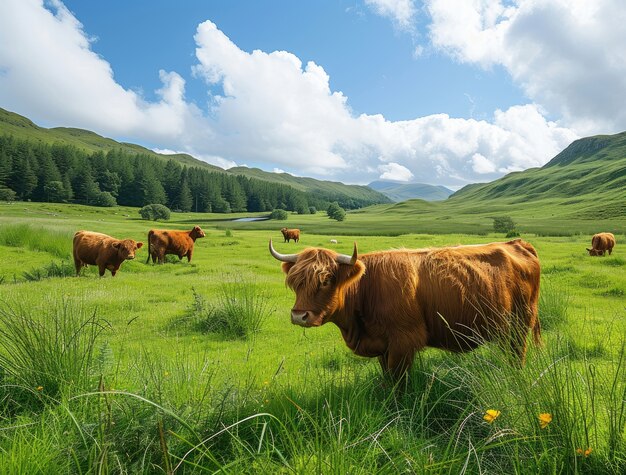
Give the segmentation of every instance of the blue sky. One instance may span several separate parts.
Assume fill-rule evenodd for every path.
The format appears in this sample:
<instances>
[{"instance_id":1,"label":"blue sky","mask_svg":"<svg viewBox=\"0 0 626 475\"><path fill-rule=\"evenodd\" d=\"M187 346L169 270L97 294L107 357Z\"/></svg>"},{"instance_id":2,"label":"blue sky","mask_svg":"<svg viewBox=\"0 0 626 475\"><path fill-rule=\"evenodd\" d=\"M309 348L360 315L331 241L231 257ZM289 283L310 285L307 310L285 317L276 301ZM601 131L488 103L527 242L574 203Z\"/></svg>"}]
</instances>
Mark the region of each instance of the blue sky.
<instances>
[{"instance_id":1,"label":"blue sky","mask_svg":"<svg viewBox=\"0 0 626 475\"><path fill-rule=\"evenodd\" d=\"M244 165L351 183L367 183L378 178L439 184L457 188L471 182L489 181L509 172L543 164L573 140L581 136L626 130L626 113L617 100L626 93L626 7L621 0L527 0L511 1L489 0L324 0L309 2L251 0L211 1L189 0L177 2L163 0L87 2L79 0L1 0L0 5L0 107L25 115L45 127L66 126L85 128L119 140L138 143L163 152L185 152L220 166Z\"/></svg>"},{"instance_id":2,"label":"blue sky","mask_svg":"<svg viewBox=\"0 0 626 475\"><path fill-rule=\"evenodd\" d=\"M280 1L185 1L157 0L149 3L121 1L91 2L73 0L64 2L83 24L85 31L96 38L91 48L108 61L115 72L115 79L126 88L141 89L146 98L156 100L154 91L160 87L158 71L162 69L178 71L187 81L187 97L200 105L206 100L206 87L190 75L194 59L195 43L192 36L198 25L208 18L245 52L259 49L267 52L283 50L293 53L304 62L313 61L323 67L329 75L331 89L342 91L348 98L354 113L382 114L389 120L407 120L444 111L455 117L489 117L496 108L507 108L526 100L521 90L513 84L506 72L499 67L484 71L454 61L436 52L420 59L412 58L420 39L397 30L390 21L374 13L362 2L340 0L308 2Z\"/></svg>"}]
</instances>

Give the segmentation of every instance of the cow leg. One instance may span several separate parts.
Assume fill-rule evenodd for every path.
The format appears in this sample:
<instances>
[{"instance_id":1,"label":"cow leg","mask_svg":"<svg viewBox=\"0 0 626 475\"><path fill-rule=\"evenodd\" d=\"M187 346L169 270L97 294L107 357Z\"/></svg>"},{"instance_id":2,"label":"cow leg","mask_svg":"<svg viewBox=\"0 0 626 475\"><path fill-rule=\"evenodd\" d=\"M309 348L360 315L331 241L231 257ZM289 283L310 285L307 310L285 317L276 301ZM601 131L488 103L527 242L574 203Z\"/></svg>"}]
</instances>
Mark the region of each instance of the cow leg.
<instances>
[{"instance_id":1,"label":"cow leg","mask_svg":"<svg viewBox=\"0 0 626 475\"><path fill-rule=\"evenodd\" d=\"M386 375L388 370L387 363L387 357L386 353L379 356L378 355L378 359L383 375Z\"/></svg>"},{"instance_id":2,"label":"cow leg","mask_svg":"<svg viewBox=\"0 0 626 475\"><path fill-rule=\"evenodd\" d=\"M392 379L397 384L401 379L406 378L412 365L415 352L414 350L402 351L391 349L386 353L386 367L387 365L386 375Z\"/></svg>"},{"instance_id":3,"label":"cow leg","mask_svg":"<svg viewBox=\"0 0 626 475\"><path fill-rule=\"evenodd\" d=\"M157 262L157 255L156 253L152 253L151 256L153 265L154 264Z\"/></svg>"},{"instance_id":4,"label":"cow leg","mask_svg":"<svg viewBox=\"0 0 626 475\"><path fill-rule=\"evenodd\" d=\"M192 255L192 251L190 250L189 250L186 255L188 262L188 264L191 260Z\"/></svg>"},{"instance_id":5,"label":"cow leg","mask_svg":"<svg viewBox=\"0 0 626 475\"><path fill-rule=\"evenodd\" d=\"M612 248L610 248L608 249L609 257L612 253Z\"/></svg>"},{"instance_id":6,"label":"cow leg","mask_svg":"<svg viewBox=\"0 0 626 475\"><path fill-rule=\"evenodd\" d=\"M82 266L82 262L76 257L74 257L75 268L76 270L76 275L79 276L83 265Z\"/></svg>"},{"instance_id":7,"label":"cow leg","mask_svg":"<svg viewBox=\"0 0 626 475\"><path fill-rule=\"evenodd\" d=\"M106 267L104 264L98 264L99 270L99 276L102 277L103 277L105 273Z\"/></svg>"}]
</instances>

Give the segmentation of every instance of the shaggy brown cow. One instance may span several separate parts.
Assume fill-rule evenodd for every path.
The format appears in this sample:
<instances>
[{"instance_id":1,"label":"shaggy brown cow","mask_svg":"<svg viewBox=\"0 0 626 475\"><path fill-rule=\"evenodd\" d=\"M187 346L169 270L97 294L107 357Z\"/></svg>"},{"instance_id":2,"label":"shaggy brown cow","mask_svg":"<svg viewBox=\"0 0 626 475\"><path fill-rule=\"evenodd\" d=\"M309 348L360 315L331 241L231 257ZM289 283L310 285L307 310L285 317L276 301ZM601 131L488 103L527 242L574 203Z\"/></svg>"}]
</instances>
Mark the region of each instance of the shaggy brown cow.
<instances>
[{"instance_id":1,"label":"shaggy brown cow","mask_svg":"<svg viewBox=\"0 0 626 475\"><path fill-rule=\"evenodd\" d=\"M131 239L119 240L105 234L87 231L79 231L75 233L73 240L73 254L77 276L79 275L81 268L90 265L97 265L99 269L99 275L102 277L108 268L114 277L124 260L130 260L135 258L135 251L143 246L143 242L137 242Z\"/></svg>"},{"instance_id":2,"label":"shaggy brown cow","mask_svg":"<svg viewBox=\"0 0 626 475\"><path fill-rule=\"evenodd\" d=\"M270 252L277 259L283 261L282 268L286 274L286 284L295 291L296 300L291 312L291 323L306 327L319 326L331 321L338 326L348 347L357 355L378 358L384 372L396 377L403 375L411 367L415 352L427 346L454 351L468 351L493 338L504 339L523 365L525 356L527 335L532 329L535 342L540 344L540 327L537 315L540 277L540 266L535 249L528 243L518 239L505 243L412 250L408 249L373 252L357 257L356 242L352 256L342 255L330 250L310 247L297 254L283 255L275 251L270 240Z\"/></svg>"},{"instance_id":3,"label":"shaggy brown cow","mask_svg":"<svg viewBox=\"0 0 626 475\"><path fill-rule=\"evenodd\" d=\"M605 256L606 250L610 256L613 248L615 246L616 242L614 235L610 233L603 232L595 234L592 238L592 249L586 248L590 256Z\"/></svg>"},{"instance_id":4,"label":"shaggy brown cow","mask_svg":"<svg viewBox=\"0 0 626 475\"><path fill-rule=\"evenodd\" d=\"M159 230L153 229L148 232L148 251L149 255L146 261L147 264L152 256L153 264L157 261L162 264L166 254L176 254L181 260L185 255L190 263L196 239L205 237L205 233L199 226L195 226L191 231L165 230Z\"/></svg>"},{"instance_id":5,"label":"shaggy brown cow","mask_svg":"<svg viewBox=\"0 0 626 475\"><path fill-rule=\"evenodd\" d=\"M282 228L281 231L284 237L284 242L290 242L290 239L293 239L296 244L299 240L300 236L300 230L298 229L294 229Z\"/></svg>"}]
</instances>

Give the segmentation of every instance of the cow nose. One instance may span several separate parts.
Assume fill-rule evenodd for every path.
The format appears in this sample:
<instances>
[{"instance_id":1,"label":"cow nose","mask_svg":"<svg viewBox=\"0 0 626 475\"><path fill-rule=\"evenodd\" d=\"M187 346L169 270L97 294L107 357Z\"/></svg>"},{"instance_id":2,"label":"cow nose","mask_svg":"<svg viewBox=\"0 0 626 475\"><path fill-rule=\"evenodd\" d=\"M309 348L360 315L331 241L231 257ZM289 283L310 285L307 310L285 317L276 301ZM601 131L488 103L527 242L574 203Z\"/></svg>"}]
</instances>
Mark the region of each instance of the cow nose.
<instances>
[{"instance_id":1,"label":"cow nose","mask_svg":"<svg viewBox=\"0 0 626 475\"><path fill-rule=\"evenodd\" d=\"M306 325L308 316L309 318L309 312L307 311L292 310L291 313L291 319L293 324L300 325Z\"/></svg>"},{"instance_id":2,"label":"cow nose","mask_svg":"<svg viewBox=\"0 0 626 475\"><path fill-rule=\"evenodd\" d=\"M136 257L133 255L129 255L127 259L133 259Z\"/></svg>"}]
</instances>

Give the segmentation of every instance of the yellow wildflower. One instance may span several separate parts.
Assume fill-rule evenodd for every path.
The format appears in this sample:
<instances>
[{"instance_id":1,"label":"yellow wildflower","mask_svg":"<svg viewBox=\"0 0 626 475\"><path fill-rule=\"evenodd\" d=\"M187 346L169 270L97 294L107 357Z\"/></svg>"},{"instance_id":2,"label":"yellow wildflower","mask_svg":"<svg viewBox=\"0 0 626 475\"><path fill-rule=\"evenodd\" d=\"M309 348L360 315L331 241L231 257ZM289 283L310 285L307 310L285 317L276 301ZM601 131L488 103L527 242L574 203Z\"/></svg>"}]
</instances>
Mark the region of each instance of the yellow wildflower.
<instances>
[{"instance_id":1,"label":"yellow wildflower","mask_svg":"<svg viewBox=\"0 0 626 475\"><path fill-rule=\"evenodd\" d=\"M44 389L43 386L38 386L36 389L36 390L41 392Z\"/></svg>"},{"instance_id":2,"label":"yellow wildflower","mask_svg":"<svg viewBox=\"0 0 626 475\"><path fill-rule=\"evenodd\" d=\"M545 429L548 425L552 420L552 415L549 413L542 413L538 416L541 429Z\"/></svg>"},{"instance_id":3,"label":"yellow wildflower","mask_svg":"<svg viewBox=\"0 0 626 475\"><path fill-rule=\"evenodd\" d=\"M490 424L491 424L500 416L501 412L498 410L492 409L488 409L482 418Z\"/></svg>"},{"instance_id":4,"label":"yellow wildflower","mask_svg":"<svg viewBox=\"0 0 626 475\"><path fill-rule=\"evenodd\" d=\"M168 377L170 375L169 371L165 371L164 374L165 377Z\"/></svg>"},{"instance_id":5,"label":"yellow wildflower","mask_svg":"<svg viewBox=\"0 0 626 475\"><path fill-rule=\"evenodd\" d=\"M578 448L576 449L576 453L579 455L584 455L584 457L588 457L592 451L592 448L590 447L583 451L583 449L582 448Z\"/></svg>"}]
</instances>

